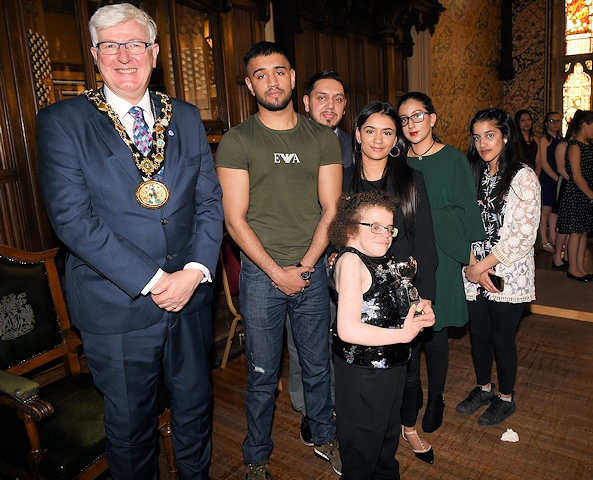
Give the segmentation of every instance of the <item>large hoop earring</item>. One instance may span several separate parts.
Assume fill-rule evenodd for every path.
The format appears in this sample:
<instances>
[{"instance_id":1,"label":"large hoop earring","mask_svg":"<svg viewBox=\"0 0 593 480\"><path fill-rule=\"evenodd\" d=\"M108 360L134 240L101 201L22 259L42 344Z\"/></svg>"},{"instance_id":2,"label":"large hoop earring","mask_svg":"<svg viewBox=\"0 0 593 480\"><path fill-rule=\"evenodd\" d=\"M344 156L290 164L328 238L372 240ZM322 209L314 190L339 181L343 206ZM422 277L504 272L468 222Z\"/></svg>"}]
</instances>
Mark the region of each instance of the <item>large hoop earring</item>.
<instances>
[{"instance_id":1,"label":"large hoop earring","mask_svg":"<svg viewBox=\"0 0 593 480\"><path fill-rule=\"evenodd\" d=\"M356 141L355 140L354 151L357 153L361 153L361 143L360 143ZM357 147L358 145L358 149L357 151Z\"/></svg>"},{"instance_id":2,"label":"large hoop earring","mask_svg":"<svg viewBox=\"0 0 593 480\"><path fill-rule=\"evenodd\" d=\"M390 156L394 158L398 157L401 153L401 152L398 146L396 145L390 150L389 155ZM395 148L397 151L397 153L395 154L392 153Z\"/></svg>"}]
</instances>

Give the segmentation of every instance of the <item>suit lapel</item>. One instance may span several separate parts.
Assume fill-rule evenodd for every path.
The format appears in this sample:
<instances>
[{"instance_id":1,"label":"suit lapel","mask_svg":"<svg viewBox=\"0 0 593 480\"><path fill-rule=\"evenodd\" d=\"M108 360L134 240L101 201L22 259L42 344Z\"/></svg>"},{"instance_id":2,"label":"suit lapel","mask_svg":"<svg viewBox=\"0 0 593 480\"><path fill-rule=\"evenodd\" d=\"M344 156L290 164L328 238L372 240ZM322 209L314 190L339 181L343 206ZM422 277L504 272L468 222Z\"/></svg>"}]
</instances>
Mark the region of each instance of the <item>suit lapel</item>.
<instances>
[{"instance_id":1,"label":"suit lapel","mask_svg":"<svg viewBox=\"0 0 593 480\"><path fill-rule=\"evenodd\" d=\"M136 182L140 181L141 177L140 173L133 160L129 148L117 132L112 122L107 115L101 112L90 102L88 102L90 111L89 118L96 131L97 138L100 138L111 151L115 157L118 163L128 176Z\"/></svg>"}]
</instances>

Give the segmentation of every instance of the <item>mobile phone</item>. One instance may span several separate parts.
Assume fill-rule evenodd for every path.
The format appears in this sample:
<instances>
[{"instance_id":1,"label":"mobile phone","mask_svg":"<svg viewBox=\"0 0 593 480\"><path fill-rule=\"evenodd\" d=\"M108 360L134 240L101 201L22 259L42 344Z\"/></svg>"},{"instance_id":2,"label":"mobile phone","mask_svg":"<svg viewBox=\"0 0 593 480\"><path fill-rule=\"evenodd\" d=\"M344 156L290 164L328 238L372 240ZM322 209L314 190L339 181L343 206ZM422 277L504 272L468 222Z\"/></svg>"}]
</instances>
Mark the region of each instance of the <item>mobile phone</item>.
<instances>
[{"instance_id":1,"label":"mobile phone","mask_svg":"<svg viewBox=\"0 0 593 480\"><path fill-rule=\"evenodd\" d=\"M503 291L504 287L504 279L500 276L493 274L489 274L489 277L495 287L501 292Z\"/></svg>"}]
</instances>

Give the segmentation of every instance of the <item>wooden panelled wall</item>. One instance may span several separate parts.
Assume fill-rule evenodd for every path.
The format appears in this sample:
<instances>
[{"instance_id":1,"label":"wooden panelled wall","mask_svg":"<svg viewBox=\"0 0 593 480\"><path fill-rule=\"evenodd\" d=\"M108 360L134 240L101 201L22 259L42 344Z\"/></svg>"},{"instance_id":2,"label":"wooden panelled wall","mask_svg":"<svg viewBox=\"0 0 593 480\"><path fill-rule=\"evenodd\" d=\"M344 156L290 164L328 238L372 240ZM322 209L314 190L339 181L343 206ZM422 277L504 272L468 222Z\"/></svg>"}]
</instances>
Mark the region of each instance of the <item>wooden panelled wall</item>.
<instances>
[{"instance_id":1,"label":"wooden panelled wall","mask_svg":"<svg viewBox=\"0 0 593 480\"><path fill-rule=\"evenodd\" d=\"M292 58L297 76L296 95L295 103L303 113L302 98L306 84L312 75L326 69L335 70L345 81L348 100L347 110L341 126L349 132L358 111L371 100L383 100L395 103L407 89L407 68L406 59L413 54L413 41L410 33L412 28L433 30L443 9L437 0L419 0L377 1L361 0L320 2L316 0L295 0L291 1L275 0L273 6L276 41L287 49Z\"/></svg>"},{"instance_id":2,"label":"wooden panelled wall","mask_svg":"<svg viewBox=\"0 0 593 480\"><path fill-rule=\"evenodd\" d=\"M395 102L406 89L406 57L412 54L411 28L434 30L443 6L436 0L326 0L129 0L150 12L159 26L161 50L152 83L173 96L185 99L183 63L177 40L180 24L176 16L190 8L208 15L211 35L216 104L211 110L217 116L204 122L215 146L215 139L230 127L239 124L255 111L255 102L245 86L243 56L253 43L265 39L266 24L273 16L275 40L287 50L297 74L295 105L302 112L302 96L305 84L314 73L324 69L335 69L345 79L349 101L343 128L349 129L359 109L370 100L383 99ZM88 53L90 46L87 29L88 16L99 6L112 2L105 0L1 0L0 5L0 40L5 47L0 52L0 243L23 249L38 250L57 245L47 220L38 184L35 139L35 115L40 108L87 88L95 88L100 80Z\"/></svg>"}]
</instances>

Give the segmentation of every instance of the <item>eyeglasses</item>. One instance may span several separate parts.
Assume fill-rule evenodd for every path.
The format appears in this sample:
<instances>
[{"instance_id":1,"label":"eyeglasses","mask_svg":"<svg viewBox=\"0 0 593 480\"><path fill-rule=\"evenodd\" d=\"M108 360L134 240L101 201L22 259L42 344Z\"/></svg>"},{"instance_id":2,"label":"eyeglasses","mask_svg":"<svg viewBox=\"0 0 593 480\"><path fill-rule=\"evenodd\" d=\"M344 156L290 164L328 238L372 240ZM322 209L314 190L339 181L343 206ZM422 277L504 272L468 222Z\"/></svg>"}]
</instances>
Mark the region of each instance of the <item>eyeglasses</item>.
<instances>
[{"instance_id":1,"label":"eyeglasses","mask_svg":"<svg viewBox=\"0 0 593 480\"><path fill-rule=\"evenodd\" d=\"M408 117L400 117L400 121L402 126L406 126L411 118L414 124L415 123L421 123L424 119L425 115L429 115L428 112L417 112Z\"/></svg>"},{"instance_id":2,"label":"eyeglasses","mask_svg":"<svg viewBox=\"0 0 593 480\"><path fill-rule=\"evenodd\" d=\"M559 119L549 119L548 122L551 123L559 123L563 120Z\"/></svg>"},{"instance_id":3,"label":"eyeglasses","mask_svg":"<svg viewBox=\"0 0 593 480\"><path fill-rule=\"evenodd\" d=\"M370 223L359 222L360 225L368 226L371 228L371 232L375 234L381 234L386 231L388 231L391 235L393 237L397 236L398 232L398 229L392 226L386 226L376 222Z\"/></svg>"},{"instance_id":4,"label":"eyeglasses","mask_svg":"<svg viewBox=\"0 0 593 480\"><path fill-rule=\"evenodd\" d=\"M107 55L115 55L119 53L121 46L124 46L130 55L139 55L144 53L148 47L154 45L154 43L144 42L139 41L121 42L109 42L98 42L95 46L102 54Z\"/></svg>"}]
</instances>

